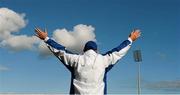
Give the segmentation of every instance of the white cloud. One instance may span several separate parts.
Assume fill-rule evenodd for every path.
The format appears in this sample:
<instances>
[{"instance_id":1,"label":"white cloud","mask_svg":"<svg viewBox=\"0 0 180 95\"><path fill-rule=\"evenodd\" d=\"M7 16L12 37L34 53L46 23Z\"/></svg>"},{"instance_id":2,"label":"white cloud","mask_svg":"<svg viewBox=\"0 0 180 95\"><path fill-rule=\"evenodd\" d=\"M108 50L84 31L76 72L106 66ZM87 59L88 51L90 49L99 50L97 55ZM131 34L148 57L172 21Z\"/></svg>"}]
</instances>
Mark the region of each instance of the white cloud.
<instances>
[{"instance_id":1,"label":"white cloud","mask_svg":"<svg viewBox=\"0 0 180 95\"><path fill-rule=\"evenodd\" d=\"M0 33L1 33L0 37L1 41L3 39L7 39L11 37L13 32L18 32L19 30L20 29L26 26L26 20L24 20L25 14L19 14L7 8L0 8Z\"/></svg>"},{"instance_id":2,"label":"white cloud","mask_svg":"<svg viewBox=\"0 0 180 95\"><path fill-rule=\"evenodd\" d=\"M0 47L7 48L13 51L18 51L22 50L31 49L33 48L33 44L34 44L39 40L36 37L32 36L28 37L30 36L24 35L16 35L12 34L15 32L19 32L19 30L25 27L27 23L27 20L24 19L25 15L26 14L20 14L13 11L7 8L0 8Z\"/></svg>"},{"instance_id":3,"label":"white cloud","mask_svg":"<svg viewBox=\"0 0 180 95\"><path fill-rule=\"evenodd\" d=\"M4 40L1 42L1 46L5 47L14 51L27 50L25 49L31 50L33 48L33 44L35 44L38 40L38 38L34 36L30 37L29 37L26 35L21 35L17 36L14 36L8 39Z\"/></svg>"},{"instance_id":4,"label":"white cloud","mask_svg":"<svg viewBox=\"0 0 180 95\"><path fill-rule=\"evenodd\" d=\"M7 8L0 8L0 47L5 48L12 51L31 50L34 48L35 48L39 51L40 55L46 56L51 54L47 47L43 41L41 43L40 41L37 37L33 36L28 36L23 34L23 35L19 33L14 34L14 32L20 32L20 29L24 28L26 26L27 22L27 21L25 18L25 14L20 14L14 11ZM74 26L74 27L72 31L69 31L65 29L57 29L54 31L53 32L53 36L52 38L56 40L59 43L63 45L69 50L76 53L82 53L83 49L84 46L86 42L91 40L96 41L94 31L95 29L90 25L86 25L81 24Z\"/></svg>"},{"instance_id":5,"label":"white cloud","mask_svg":"<svg viewBox=\"0 0 180 95\"><path fill-rule=\"evenodd\" d=\"M65 29L59 29L55 30L53 34L53 38L66 47L71 51L78 53L82 53L84 46L86 42L92 40L92 41L96 41L95 36L94 30L95 30L92 26L88 25L90 26L86 25L80 24L75 26L74 25L73 31L68 31Z\"/></svg>"}]
</instances>

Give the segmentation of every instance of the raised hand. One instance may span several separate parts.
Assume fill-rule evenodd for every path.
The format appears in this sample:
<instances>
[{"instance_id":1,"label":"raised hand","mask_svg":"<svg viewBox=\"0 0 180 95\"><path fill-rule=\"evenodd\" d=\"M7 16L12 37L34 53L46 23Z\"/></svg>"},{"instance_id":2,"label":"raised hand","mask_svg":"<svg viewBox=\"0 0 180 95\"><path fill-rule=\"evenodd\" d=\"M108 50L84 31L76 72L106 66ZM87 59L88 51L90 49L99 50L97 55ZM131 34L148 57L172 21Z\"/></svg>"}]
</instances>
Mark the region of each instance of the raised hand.
<instances>
[{"instance_id":1,"label":"raised hand","mask_svg":"<svg viewBox=\"0 0 180 95\"><path fill-rule=\"evenodd\" d=\"M35 28L35 32L36 34L35 35L42 40L44 40L47 36L48 38L48 34L46 30L43 31L39 28Z\"/></svg>"},{"instance_id":2,"label":"raised hand","mask_svg":"<svg viewBox=\"0 0 180 95\"><path fill-rule=\"evenodd\" d=\"M140 30L138 29L137 29L132 32L131 33L129 36L132 40L133 41L137 40L140 36L141 34Z\"/></svg>"}]
</instances>

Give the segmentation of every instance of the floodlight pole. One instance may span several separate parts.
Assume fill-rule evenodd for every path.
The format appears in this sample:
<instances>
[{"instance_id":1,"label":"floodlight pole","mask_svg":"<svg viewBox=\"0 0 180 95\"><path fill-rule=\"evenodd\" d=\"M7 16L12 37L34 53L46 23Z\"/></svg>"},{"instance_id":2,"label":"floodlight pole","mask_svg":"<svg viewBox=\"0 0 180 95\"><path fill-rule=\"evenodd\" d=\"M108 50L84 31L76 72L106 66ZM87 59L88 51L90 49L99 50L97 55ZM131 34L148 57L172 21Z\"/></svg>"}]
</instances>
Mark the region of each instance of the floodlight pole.
<instances>
[{"instance_id":1,"label":"floodlight pole","mask_svg":"<svg viewBox=\"0 0 180 95\"><path fill-rule=\"evenodd\" d=\"M138 71L137 84L138 88L137 86L137 91L138 95L142 94L141 93L141 88L140 84L141 80L140 71L140 65L141 63L140 62L142 61L141 52L140 50L135 50L134 53L133 52L135 62L137 62L138 68L137 67Z\"/></svg>"}]
</instances>

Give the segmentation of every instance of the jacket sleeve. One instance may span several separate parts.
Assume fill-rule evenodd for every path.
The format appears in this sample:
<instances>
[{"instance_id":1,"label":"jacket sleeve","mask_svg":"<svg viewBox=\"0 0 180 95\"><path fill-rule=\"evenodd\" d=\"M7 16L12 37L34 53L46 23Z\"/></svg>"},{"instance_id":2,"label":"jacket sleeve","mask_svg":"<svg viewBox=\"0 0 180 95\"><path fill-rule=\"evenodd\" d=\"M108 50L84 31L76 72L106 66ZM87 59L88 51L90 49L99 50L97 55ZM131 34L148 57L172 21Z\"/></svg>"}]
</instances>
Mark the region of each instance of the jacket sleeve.
<instances>
[{"instance_id":1,"label":"jacket sleeve","mask_svg":"<svg viewBox=\"0 0 180 95\"><path fill-rule=\"evenodd\" d=\"M53 40L48 37L46 37L45 40L44 40L50 50L63 64L67 67L67 66L74 67L76 64L78 60L79 56L79 55L71 53L72 52L67 51L65 47L60 44L59 44Z\"/></svg>"},{"instance_id":2,"label":"jacket sleeve","mask_svg":"<svg viewBox=\"0 0 180 95\"><path fill-rule=\"evenodd\" d=\"M103 54L105 58L106 63L105 61L105 67L107 68L108 67L112 67L116 62L117 64L117 61L121 59L127 52L130 48L132 43L132 41L129 37L128 40L123 41L120 45L107 52L104 54Z\"/></svg>"}]
</instances>

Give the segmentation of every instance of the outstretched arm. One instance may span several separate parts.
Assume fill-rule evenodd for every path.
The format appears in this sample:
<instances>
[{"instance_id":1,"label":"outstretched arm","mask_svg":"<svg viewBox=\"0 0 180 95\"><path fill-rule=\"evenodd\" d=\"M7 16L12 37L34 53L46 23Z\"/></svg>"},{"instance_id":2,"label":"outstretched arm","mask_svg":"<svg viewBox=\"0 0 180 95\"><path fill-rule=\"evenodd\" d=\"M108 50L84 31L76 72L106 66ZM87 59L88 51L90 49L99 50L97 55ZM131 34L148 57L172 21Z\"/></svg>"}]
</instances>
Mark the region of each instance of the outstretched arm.
<instances>
[{"instance_id":1,"label":"outstretched arm","mask_svg":"<svg viewBox=\"0 0 180 95\"><path fill-rule=\"evenodd\" d=\"M42 40L43 40L50 46L58 50L65 50L65 47L59 44L53 40L48 37L48 34L46 30L42 31L41 29L37 28L35 28L36 36Z\"/></svg>"},{"instance_id":2,"label":"outstretched arm","mask_svg":"<svg viewBox=\"0 0 180 95\"><path fill-rule=\"evenodd\" d=\"M47 31L42 31L41 29L37 28L35 28L36 36L42 40L44 40L46 44L47 44L49 49L60 59L63 60L66 65L70 65L72 66L76 64L70 64L72 63L76 63L77 59L78 59L78 55L72 54L71 54L66 50L64 46L56 42L48 37L48 35Z\"/></svg>"},{"instance_id":3,"label":"outstretched arm","mask_svg":"<svg viewBox=\"0 0 180 95\"><path fill-rule=\"evenodd\" d=\"M107 64L105 64L105 67L107 67L111 65L112 66L113 65L125 55L130 48L133 41L137 40L140 36L141 33L140 30L134 30L129 36L128 40L123 41L121 44L109 51L104 54L104 56L107 62Z\"/></svg>"}]
</instances>

